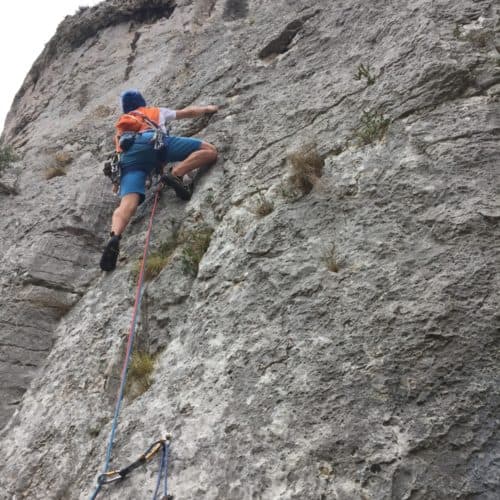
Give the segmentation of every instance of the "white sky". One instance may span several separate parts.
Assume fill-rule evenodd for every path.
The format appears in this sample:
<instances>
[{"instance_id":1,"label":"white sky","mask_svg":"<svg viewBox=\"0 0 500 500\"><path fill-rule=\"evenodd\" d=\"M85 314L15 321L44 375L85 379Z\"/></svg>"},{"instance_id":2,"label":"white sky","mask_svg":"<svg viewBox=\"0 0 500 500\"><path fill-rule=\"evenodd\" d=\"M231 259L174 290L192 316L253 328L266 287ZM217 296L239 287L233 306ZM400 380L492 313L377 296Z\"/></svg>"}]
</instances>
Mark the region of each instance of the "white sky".
<instances>
[{"instance_id":1,"label":"white sky","mask_svg":"<svg viewBox=\"0 0 500 500\"><path fill-rule=\"evenodd\" d=\"M9 110L15 95L21 86L32 65L47 43L55 32L58 25L66 15L73 15L80 6L93 6L102 0L27 0L2 2L1 10L0 49L1 78L0 95L0 133L3 128L6 115Z\"/></svg>"}]
</instances>

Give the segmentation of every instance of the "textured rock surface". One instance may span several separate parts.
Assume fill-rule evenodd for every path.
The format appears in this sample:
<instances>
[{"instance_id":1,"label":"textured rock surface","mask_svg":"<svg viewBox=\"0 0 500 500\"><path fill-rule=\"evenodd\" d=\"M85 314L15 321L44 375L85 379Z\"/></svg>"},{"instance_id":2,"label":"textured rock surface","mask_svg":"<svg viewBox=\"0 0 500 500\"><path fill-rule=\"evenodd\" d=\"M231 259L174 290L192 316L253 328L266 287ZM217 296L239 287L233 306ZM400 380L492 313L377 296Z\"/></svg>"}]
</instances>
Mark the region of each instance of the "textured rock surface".
<instances>
[{"instance_id":1,"label":"textured rock surface","mask_svg":"<svg viewBox=\"0 0 500 500\"><path fill-rule=\"evenodd\" d=\"M112 466L126 465L167 429L173 436L170 487L176 498L351 499L495 499L500 496L498 250L500 209L498 194L500 116L499 13L494 1L329 2L219 0L134 2L109 1L66 19L29 74L14 103L4 131L4 140L16 146L24 158L5 172L1 178L0 421L6 425L0 436L0 498L87 499L102 467L134 292L132 270L141 252L149 203L139 212L125 240L119 270L102 276L96 267L114 202L98 165L110 148L119 91L140 86L151 101L176 107L214 102L222 106L217 116L176 125L176 133L202 136L220 148L218 165L200 179L193 199L187 205L164 193L152 237L155 249L179 228L192 232L204 224L216 229L195 277L185 273L181 246L158 277L146 286L137 346L158 354L152 387L137 399L125 401L113 454ZM289 155L314 142L324 161L323 174L307 195L292 192ZM156 463L105 491L108 498L144 499L153 493ZM62 150L72 158L65 175L45 181L43 174ZM376 132L383 116L391 120L382 140L366 141L366 116ZM260 218L255 212L263 197L275 203L272 213ZM335 245L338 273L328 270L325 255ZM354 78L362 63L376 79Z\"/></svg>"}]
</instances>

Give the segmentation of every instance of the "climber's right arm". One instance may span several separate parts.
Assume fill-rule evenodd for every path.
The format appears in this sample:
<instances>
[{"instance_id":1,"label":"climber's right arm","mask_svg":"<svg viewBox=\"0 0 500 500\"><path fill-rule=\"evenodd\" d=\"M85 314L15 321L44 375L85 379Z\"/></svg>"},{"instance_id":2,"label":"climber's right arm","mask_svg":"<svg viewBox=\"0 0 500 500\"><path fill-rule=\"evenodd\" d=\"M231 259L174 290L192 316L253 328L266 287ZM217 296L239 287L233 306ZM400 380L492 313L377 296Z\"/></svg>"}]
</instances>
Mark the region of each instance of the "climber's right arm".
<instances>
[{"instance_id":1,"label":"climber's right arm","mask_svg":"<svg viewBox=\"0 0 500 500\"><path fill-rule=\"evenodd\" d=\"M206 106L191 106L175 111L176 115L176 119L193 118L209 113L214 113L218 111L218 106L212 105Z\"/></svg>"}]
</instances>

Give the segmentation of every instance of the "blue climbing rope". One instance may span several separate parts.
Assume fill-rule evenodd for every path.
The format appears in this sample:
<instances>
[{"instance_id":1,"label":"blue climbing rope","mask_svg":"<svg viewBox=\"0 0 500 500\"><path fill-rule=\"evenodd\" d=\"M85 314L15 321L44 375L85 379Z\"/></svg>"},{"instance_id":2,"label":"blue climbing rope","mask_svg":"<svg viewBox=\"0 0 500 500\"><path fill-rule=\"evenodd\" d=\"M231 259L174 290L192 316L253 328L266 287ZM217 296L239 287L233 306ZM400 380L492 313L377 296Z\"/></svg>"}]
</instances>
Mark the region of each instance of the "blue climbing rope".
<instances>
[{"instance_id":1,"label":"blue climbing rope","mask_svg":"<svg viewBox=\"0 0 500 500\"><path fill-rule=\"evenodd\" d=\"M138 278L135 298L128 338L126 352L121 373L121 380L118 392L109 440L108 442L105 461L102 474L98 477L98 483L95 490L89 500L95 500L103 485L120 479L125 477L113 471L113 479L107 480L109 466L120 412L123 400L127 374L133 349L134 341L138 318L143 295L143 291L145 268L153 221L159 198L160 190L157 189L153 205L146 235L142 261ZM162 457L165 456L164 461L168 465L168 454L164 449L169 445L165 440L162 441L163 447ZM166 466L162 465L160 468L160 475L164 469ZM167 496L166 489L165 496Z\"/></svg>"},{"instance_id":2,"label":"blue climbing rope","mask_svg":"<svg viewBox=\"0 0 500 500\"><path fill-rule=\"evenodd\" d=\"M170 444L167 440L163 445L160 465L157 480L155 491L152 500L161 500L169 498L168 491L168 463ZM162 478L164 481L163 495L159 499L158 494L161 486Z\"/></svg>"}]
</instances>

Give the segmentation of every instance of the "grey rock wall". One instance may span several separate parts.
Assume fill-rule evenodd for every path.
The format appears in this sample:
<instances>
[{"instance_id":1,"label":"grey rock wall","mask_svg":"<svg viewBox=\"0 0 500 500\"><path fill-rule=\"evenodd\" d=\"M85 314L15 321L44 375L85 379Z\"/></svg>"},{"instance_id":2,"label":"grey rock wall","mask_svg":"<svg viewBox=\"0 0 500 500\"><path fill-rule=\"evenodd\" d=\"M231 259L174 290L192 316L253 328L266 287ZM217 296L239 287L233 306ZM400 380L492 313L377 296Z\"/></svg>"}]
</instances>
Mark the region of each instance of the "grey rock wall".
<instances>
[{"instance_id":1,"label":"grey rock wall","mask_svg":"<svg viewBox=\"0 0 500 500\"><path fill-rule=\"evenodd\" d=\"M151 199L142 207L125 237L119 268L111 275L100 274L97 264L115 202L99 165L111 147L120 90L140 87L151 102L178 108L191 104L219 103L221 110L210 118L175 124L174 133L201 136L219 147L218 163L198 179L194 198L186 205L167 191L162 195L153 233L152 251L176 233L215 229L196 276L187 272L181 244L161 273L146 285L136 347L157 354L152 386L141 397L125 399L114 447L113 468L132 461L165 431L173 433L169 488L176 498L237 499L497 499L500 495L498 253L500 207L498 199L500 62L498 5L493 1L321 2L235 0L122 2L112 0L65 20L34 66L14 102L2 137L24 156L0 178L1 275L0 324L1 435L0 498L87 499L102 468L134 293L133 269L141 253ZM158 464L154 463L107 489L102 497L134 499L152 497ZM313 144L323 163L322 174L305 195L294 188L291 164ZM45 180L44 174L63 153L71 158L66 175ZM274 204L266 216L256 214L264 199Z\"/></svg>"}]
</instances>

